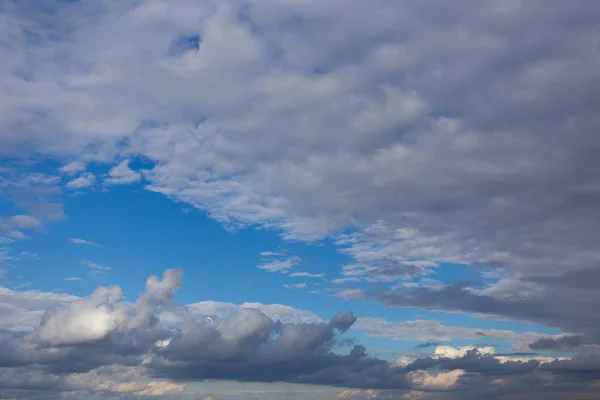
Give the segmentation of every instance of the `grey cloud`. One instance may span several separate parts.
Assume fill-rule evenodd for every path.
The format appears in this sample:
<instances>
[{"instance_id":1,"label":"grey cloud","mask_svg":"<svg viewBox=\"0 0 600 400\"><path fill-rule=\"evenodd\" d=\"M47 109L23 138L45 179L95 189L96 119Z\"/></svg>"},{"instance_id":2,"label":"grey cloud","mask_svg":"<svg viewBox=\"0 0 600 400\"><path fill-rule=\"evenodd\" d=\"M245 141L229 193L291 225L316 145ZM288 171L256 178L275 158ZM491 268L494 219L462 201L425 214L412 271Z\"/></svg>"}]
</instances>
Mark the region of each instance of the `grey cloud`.
<instances>
[{"instance_id":1,"label":"grey cloud","mask_svg":"<svg viewBox=\"0 0 600 400\"><path fill-rule=\"evenodd\" d=\"M529 345L530 348L534 350L572 350L586 344L586 338L580 335L563 335L565 336L554 337L550 337L542 338Z\"/></svg>"},{"instance_id":2,"label":"grey cloud","mask_svg":"<svg viewBox=\"0 0 600 400\"><path fill-rule=\"evenodd\" d=\"M535 1L513 3L465 1L456 6L442 2L328 2L327 7L314 2L261 2L238 8L234 3L215 7L203 2L182 2L168 15L157 15L148 4L108 3L99 8L85 2L47 3L43 13L28 2L10 2L3 12L2 29L13 40L3 48L2 93L21 93L0 99L11 118L2 125L2 151L26 155L28 150L62 158L77 170L92 160L107 163L116 180L132 182L140 177L123 162L142 156L154 166L143 172L148 188L202 209L230 228L256 224L281 231L285 237L312 241L352 227L364 227L352 235L337 236L340 247L363 267L365 279L386 281L433 273L441 262L464 263L491 269L523 285L533 282L554 293L554 285L546 280L569 271L572 294L581 299L587 283L580 278L597 267L598 185L598 91L598 33L595 29L600 11L594 2ZM198 37L198 46L184 52L168 53L175 38ZM557 316L559 325L571 326L585 322ZM124 38L144 37L132 47ZM21 35L25 25L37 40ZM74 59L85 68L73 70Z\"/></svg>"},{"instance_id":3,"label":"grey cloud","mask_svg":"<svg viewBox=\"0 0 600 400\"><path fill-rule=\"evenodd\" d=\"M423 342L425 343L420 343L415 346L415 348L422 349L431 347L435 347L439 345L439 343L433 342Z\"/></svg>"},{"instance_id":4,"label":"grey cloud","mask_svg":"<svg viewBox=\"0 0 600 400\"><path fill-rule=\"evenodd\" d=\"M435 290L424 288L403 291L393 290L372 293L383 303L391 306L412 307L453 311L462 311L535 322L540 324L557 328L567 332L571 332L585 335L593 342L600 340L600 321L593 312L597 299L595 291L578 288L544 285L522 286L520 282L500 281L500 283L483 289L473 289L463 282L458 284L451 284ZM573 298L577 298L577 307L573 307ZM503 291L497 290L501 284Z\"/></svg>"},{"instance_id":5,"label":"grey cloud","mask_svg":"<svg viewBox=\"0 0 600 400\"><path fill-rule=\"evenodd\" d=\"M156 391L177 392L181 386L167 382L214 379L250 382L281 382L396 391L400 394L415 390L449 399L466 395L470 398L490 398L520 391L536 394L565 391L592 392L594 387L586 387L599 368L596 347L580 347L573 359L556 360L529 354L495 355L492 348L463 348L438 347L431 356L421 355L408 361L392 363L369 356L364 348L339 337L356 323L356 317L350 312L338 313L327 322L282 322L269 318L254 306L237 307L237 312L213 319L199 318L193 309L169 303L181 284L182 271L168 269L161 279L152 275L147 281L146 290L135 303L123 302L118 287L98 288L90 297L78 298L34 292L6 292L24 307L39 308L56 297L58 309L46 312L32 332L6 331L12 333L0 336L0 389L11 394L35 393L41 395L64 392L83 396L89 391L107 396L122 392L135 396ZM138 371L138 377L160 380L151 388L135 381L125 381L120 385L99 372L104 368ZM177 323L167 326L161 323L160 313L184 311ZM85 323L92 317L95 324Z\"/></svg>"}]
</instances>

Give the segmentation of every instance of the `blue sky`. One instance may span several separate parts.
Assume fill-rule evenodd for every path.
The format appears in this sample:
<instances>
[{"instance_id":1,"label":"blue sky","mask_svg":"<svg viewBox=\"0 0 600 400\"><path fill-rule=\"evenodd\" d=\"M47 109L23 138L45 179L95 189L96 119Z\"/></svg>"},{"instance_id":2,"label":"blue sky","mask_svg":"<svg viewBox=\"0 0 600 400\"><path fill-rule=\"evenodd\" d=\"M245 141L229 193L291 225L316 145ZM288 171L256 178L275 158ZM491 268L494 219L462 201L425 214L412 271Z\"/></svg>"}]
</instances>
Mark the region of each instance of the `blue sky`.
<instances>
[{"instance_id":1,"label":"blue sky","mask_svg":"<svg viewBox=\"0 0 600 400\"><path fill-rule=\"evenodd\" d=\"M0 9L0 391L7 399L248 399L313 398L319 400L389 399L418 400L545 399L597 395L600 346L598 221L598 163L599 9L593 2L529 1L294 1L255 0L222 2L192 0L102 1L8 0Z\"/></svg>"}]
</instances>

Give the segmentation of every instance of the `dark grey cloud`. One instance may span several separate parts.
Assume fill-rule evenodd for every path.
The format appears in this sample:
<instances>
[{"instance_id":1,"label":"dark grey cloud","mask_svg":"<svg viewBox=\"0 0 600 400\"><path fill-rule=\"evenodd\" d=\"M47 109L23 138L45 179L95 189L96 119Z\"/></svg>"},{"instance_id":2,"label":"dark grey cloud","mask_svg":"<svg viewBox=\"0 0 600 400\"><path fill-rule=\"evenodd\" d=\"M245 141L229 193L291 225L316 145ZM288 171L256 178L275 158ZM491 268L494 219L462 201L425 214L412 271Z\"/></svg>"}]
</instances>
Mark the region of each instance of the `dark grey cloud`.
<instances>
[{"instance_id":1,"label":"dark grey cloud","mask_svg":"<svg viewBox=\"0 0 600 400\"><path fill-rule=\"evenodd\" d=\"M431 347L435 347L439 345L439 343L433 342L427 342L423 343L420 343L415 346L415 348L422 349Z\"/></svg>"},{"instance_id":2,"label":"dark grey cloud","mask_svg":"<svg viewBox=\"0 0 600 400\"><path fill-rule=\"evenodd\" d=\"M58 393L67 393L76 398L94 394L100 398L115 396L149 396L162 394L175 396L182 391L184 382L216 379L243 382L277 382L322 385L381 391L402 395L414 390L432 398L448 399L463 398L473 399L501 397L508 394L525 392L537 395L568 392L591 393L595 390L591 384L600 370L596 346L579 346L573 359L555 360L529 354L494 354L493 349L473 347L462 349L438 347L433 355L414 355L412 361L392 362L371 357L364 347L340 336L354 325L356 318L351 312L338 313L326 322L283 322L269 318L258 309L240 307L236 314L209 319L193 312L185 313L186 307L174 304L170 301L181 284L181 270L167 270L162 278L149 277L145 291L135 303L123 302L118 287L99 288L86 298L58 296L59 304L53 296L38 293L14 294L23 307L40 307L39 299L48 298L50 307L31 332L10 332L0 336L0 389L11 398L51 398ZM174 306L183 318L168 327L160 323L160 313L173 311ZM102 319L110 324L86 325L78 322L102 312ZM35 296L37 300L26 304L19 298ZM565 336L563 342L573 343Z\"/></svg>"},{"instance_id":3,"label":"dark grey cloud","mask_svg":"<svg viewBox=\"0 0 600 400\"><path fill-rule=\"evenodd\" d=\"M586 338L580 335L564 335L566 336L544 338L540 339L529 345L530 348L534 350L567 350L567 351L575 349L587 343Z\"/></svg>"}]
</instances>

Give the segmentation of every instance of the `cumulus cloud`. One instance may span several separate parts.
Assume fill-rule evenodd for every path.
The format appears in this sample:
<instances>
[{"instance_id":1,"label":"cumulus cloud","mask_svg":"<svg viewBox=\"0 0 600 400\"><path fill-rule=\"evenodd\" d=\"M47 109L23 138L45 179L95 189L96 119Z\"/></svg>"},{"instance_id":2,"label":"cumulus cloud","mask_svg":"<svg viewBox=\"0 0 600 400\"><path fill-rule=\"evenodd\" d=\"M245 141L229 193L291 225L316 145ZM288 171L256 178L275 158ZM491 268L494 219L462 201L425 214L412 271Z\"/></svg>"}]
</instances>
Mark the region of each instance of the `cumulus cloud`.
<instances>
[{"instance_id":1,"label":"cumulus cloud","mask_svg":"<svg viewBox=\"0 0 600 400\"><path fill-rule=\"evenodd\" d=\"M241 309L257 309L274 321L279 321L283 323L316 323L323 322L321 318L309 311L297 309L292 307L280 304L265 304L254 302L248 302L238 305L231 303L208 301L204 301L187 305L188 311L195 315L220 318L227 317L231 317Z\"/></svg>"},{"instance_id":2,"label":"cumulus cloud","mask_svg":"<svg viewBox=\"0 0 600 400\"><path fill-rule=\"evenodd\" d=\"M74 301L65 309L47 311L42 318L40 328L34 333L41 343L54 346L60 346L82 344L93 342L106 338L111 332L121 332L142 327L149 327L158 322L154 319L156 313L155 308L171 298L181 284L182 272L175 270L166 270L161 281L155 276L151 276L146 283L146 290L140 297L135 305L129 306L121 301L123 296L121 289L115 286L109 287L100 287L88 297Z\"/></svg>"},{"instance_id":3,"label":"cumulus cloud","mask_svg":"<svg viewBox=\"0 0 600 400\"><path fill-rule=\"evenodd\" d=\"M76 174L76 173L84 171L86 169L86 165L82 162L78 161L73 161L59 168L59 171L65 174L70 175Z\"/></svg>"},{"instance_id":4,"label":"cumulus cloud","mask_svg":"<svg viewBox=\"0 0 600 400\"><path fill-rule=\"evenodd\" d=\"M10 218L10 222L15 226L19 228L26 229L38 228L41 224L39 220L29 215L15 215Z\"/></svg>"},{"instance_id":5,"label":"cumulus cloud","mask_svg":"<svg viewBox=\"0 0 600 400\"><path fill-rule=\"evenodd\" d=\"M68 182L65 186L69 189L81 189L86 188L93 185L94 184L96 179L95 175L91 174L92 173L87 173L72 180Z\"/></svg>"},{"instance_id":6,"label":"cumulus cloud","mask_svg":"<svg viewBox=\"0 0 600 400\"><path fill-rule=\"evenodd\" d=\"M134 183L140 181L141 177L140 173L131 169L129 166L129 160L124 160L114 167L110 169L109 173L107 178L103 181L108 184L129 184Z\"/></svg>"},{"instance_id":7,"label":"cumulus cloud","mask_svg":"<svg viewBox=\"0 0 600 400\"><path fill-rule=\"evenodd\" d=\"M7 393L43 392L51 396L60 392L81 395L88 392L109 395L118 393L136 396L152 396L182 393L186 390L183 382L210 379L255 382L280 382L323 385L351 388L339 394L344 398L397 398L409 393L435 393L443 399L458 399L467 392L474 399L483 399L524 390L535 395L569 390L576 384L578 393L593 393L594 387L581 387L582 370L593 374L599 368L596 347L580 347L572 358L496 354L493 348L471 346L463 347L437 346L432 354L405 355L393 363L369 356L363 347L340 337L358 322L352 312L337 313L328 321L287 306L249 303L239 306L230 303L204 302L185 306L174 303L172 299L182 282L182 270L166 270L162 277L148 277L145 290L134 303L124 301L120 287L100 287L86 298L33 291L0 290L0 303L6 304L2 328L7 334L0 336L0 387ZM176 319L163 318L164 314L178 314Z\"/></svg>"}]
</instances>

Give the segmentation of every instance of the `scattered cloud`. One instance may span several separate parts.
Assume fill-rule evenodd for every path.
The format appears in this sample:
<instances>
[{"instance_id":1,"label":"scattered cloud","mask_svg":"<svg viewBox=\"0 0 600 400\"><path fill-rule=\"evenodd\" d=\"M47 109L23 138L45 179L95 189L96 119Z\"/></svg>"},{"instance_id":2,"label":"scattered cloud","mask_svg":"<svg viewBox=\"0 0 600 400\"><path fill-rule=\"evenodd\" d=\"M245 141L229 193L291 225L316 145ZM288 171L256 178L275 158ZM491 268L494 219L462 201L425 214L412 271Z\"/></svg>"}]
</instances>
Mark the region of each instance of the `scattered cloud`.
<instances>
[{"instance_id":1,"label":"scattered cloud","mask_svg":"<svg viewBox=\"0 0 600 400\"><path fill-rule=\"evenodd\" d=\"M69 189L82 189L91 186L95 183L96 179L95 175L94 175L90 173L86 173L86 174L80 176L68 182L65 186Z\"/></svg>"},{"instance_id":2,"label":"scattered cloud","mask_svg":"<svg viewBox=\"0 0 600 400\"><path fill-rule=\"evenodd\" d=\"M94 246L98 247L100 246L96 243L95 242L79 238L70 238L69 241L70 242L74 244L82 244Z\"/></svg>"},{"instance_id":3,"label":"scattered cloud","mask_svg":"<svg viewBox=\"0 0 600 400\"><path fill-rule=\"evenodd\" d=\"M347 300L350 299L366 299L367 297L367 292L361 289L345 289L347 290L342 290L336 293L336 297L341 297Z\"/></svg>"},{"instance_id":4,"label":"scattered cloud","mask_svg":"<svg viewBox=\"0 0 600 400\"><path fill-rule=\"evenodd\" d=\"M281 272L285 273L289 272L292 268L301 262L300 258L296 256L285 258L282 259L268 260L258 266L258 268L269 272Z\"/></svg>"},{"instance_id":5,"label":"scattered cloud","mask_svg":"<svg viewBox=\"0 0 600 400\"><path fill-rule=\"evenodd\" d=\"M82 264L87 266L91 269L89 270L98 271L111 271L112 269L111 267L105 266L89 260L85 259L81 261Z\"/></svg>"},{"instance_id":6,"label":"scattered cloud","mask_svg":"<svg viewBox=\"0 0 600 400\"><path fill-rule=\"evenodd\" d=\"M307 287L307 284L305 283L299 283L297 284L287 284L281 285L285 288L292 289L302 289Z\"/></svg>"},{"instance_id":7,"label":"scattered cloud","mask_svg":"<svg viewBox=\"0 0 600 400\"><path fill-rule=\"evenodd\" d=\"M318 278L322 278L326 275L325 274L321 273L316 273L318 274L306 272L295 272L288 275L291 277L299 277Z\"/></svg>"},{"instance_id":8,"label":"scattered cloud","mask_svg":"<svg viewBox=\"0 0 600 400\"><path fill-rule=\"evenodd\" d=\"M139 172L132 170L129 166L130 160L124 160L109 171L108 176L104 181L107 184L115 185L122 184L129 184L137 182L141 180L141 175Z\"/></svg>"},{"instance_id":9,"label":"scattered cloud","mask_svg":"<svg viewBox=\"0 0 600 400\"><path fill-rule=\"evenodd\" d=\"M74 161L67 164L60 168L59 167L59 172L69 175L72 175L80 172L85 171L86 167L85 163L78 161Z\"/></svg>"},{"instance_id":10,"label":"scattered cloud","mask_svg":"<svg viewBox=\"0 0 600 400\"><path fill-rule=\"evenodd\" d=\"M9 219L13 226L23 229L30 229L37 228L41 226L41 222L37 219L29 215L15 215Z\"/></svg>"}]
</instances>

